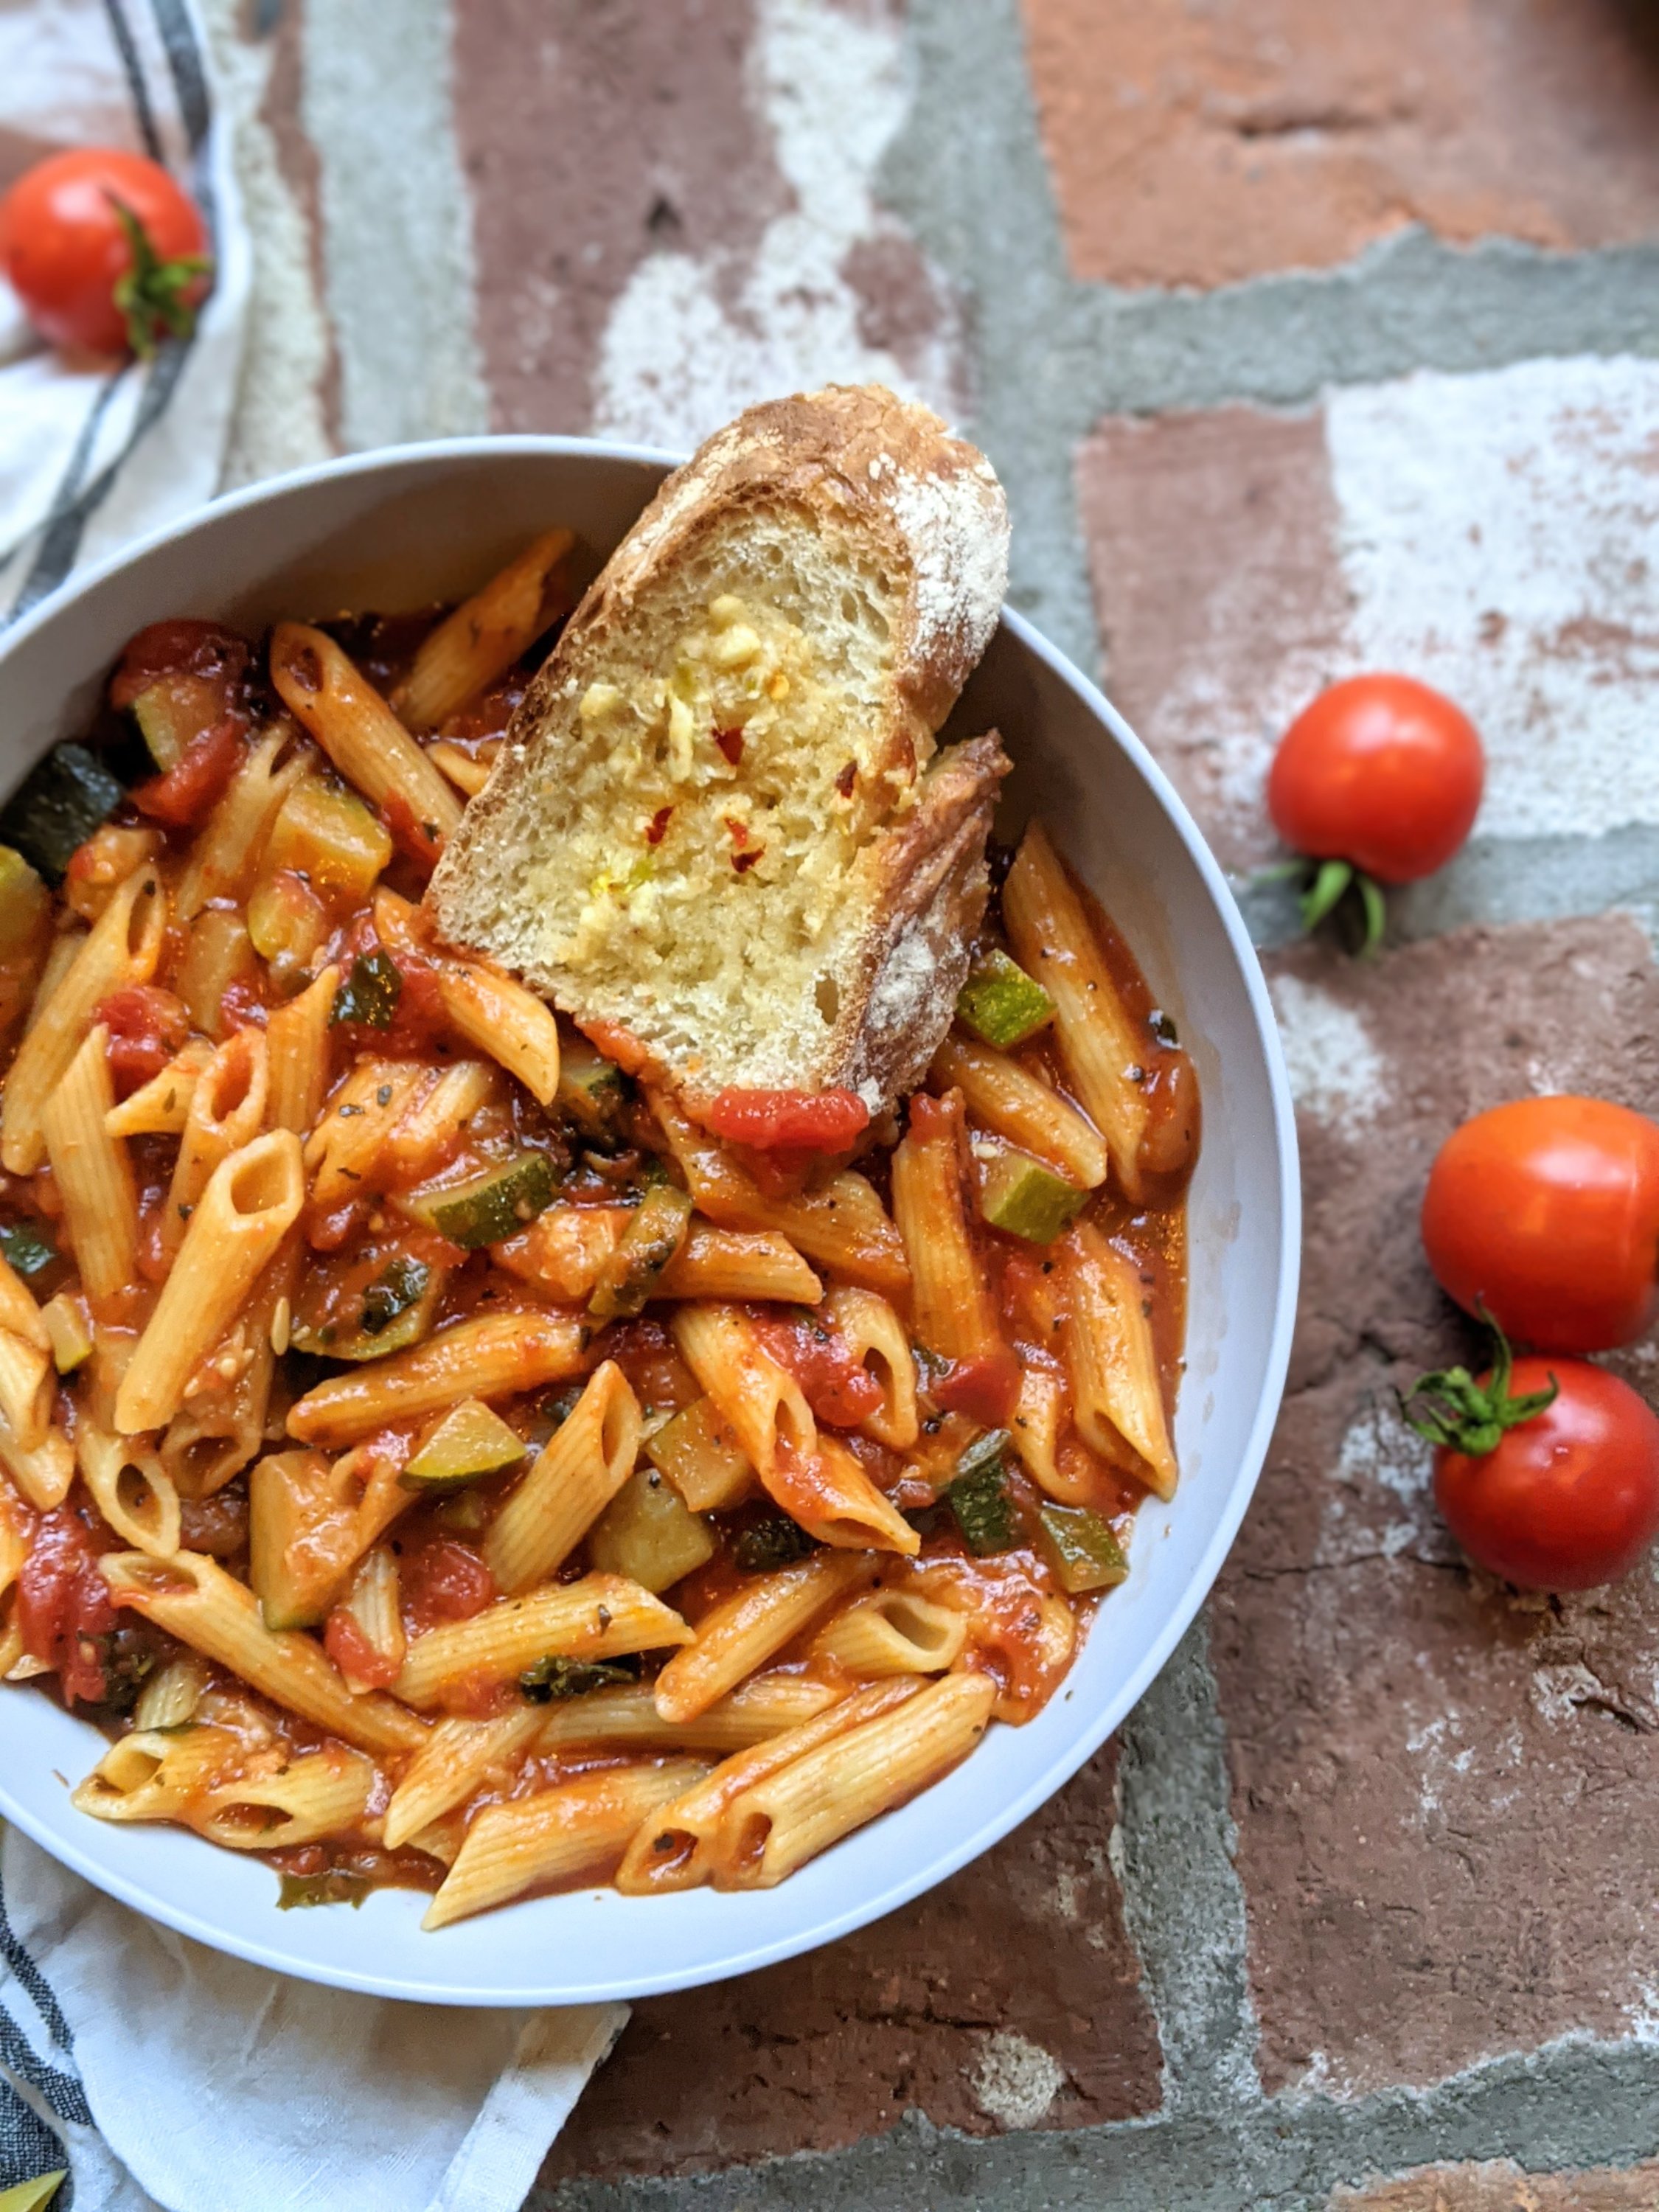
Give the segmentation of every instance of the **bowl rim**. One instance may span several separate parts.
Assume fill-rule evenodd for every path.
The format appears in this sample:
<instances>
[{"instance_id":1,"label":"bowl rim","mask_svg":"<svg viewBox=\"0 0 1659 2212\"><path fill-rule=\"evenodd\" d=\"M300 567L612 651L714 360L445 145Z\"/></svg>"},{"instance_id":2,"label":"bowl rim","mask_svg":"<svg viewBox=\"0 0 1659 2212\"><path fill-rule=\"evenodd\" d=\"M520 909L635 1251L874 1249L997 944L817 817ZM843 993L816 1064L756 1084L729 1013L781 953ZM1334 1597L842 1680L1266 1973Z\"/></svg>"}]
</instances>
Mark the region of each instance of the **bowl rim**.
<instances>
[{"instance_id":1,"label":"bowl rim","mask_svg":"<svg viewBox=\"0 0 1659 2212\"><path fill-rule=\"evenodd\" d=\"M15 1802L0 1773L0 1817L106 1895L216 1951L305 1981L402 2001L469 2007L528 2006L630 1999L708 1985L804 1954L854 1933L933 1888L1000 1841L1062 1788L1137 1706L1172 1655L1213 1587L1257 1486L1282 1402L1297 1311L1301 1241L1301 1189L1294 1109L1282 1043L1259 957L1222 868L1164 769L1100 689L1018 611L1005 601L999 620L1066 688L1129 758L1181 839L1220 921L1251 1012L1267 1076L1281 1231L1272 1291L1277 1302L1256 1407L1222 1512L1193 1572L1132 1674L1115 1695L1086 1717L1036 1778L938 1854L824 1917L810 1929L757 1943L705 1966L626 1975L586 1988L495 1989L424 1980L304 1959L176 1905L111 1866ZM0 669L38 631L111 576L141 566L155 552L230 514L320 483L426 463L436 465L478 459L558 457L677 467L686 457L649 446L558 434L475 434L392 446L333 458L237 488L78 571L0 633Z\"/></svg>"}]
</instances>

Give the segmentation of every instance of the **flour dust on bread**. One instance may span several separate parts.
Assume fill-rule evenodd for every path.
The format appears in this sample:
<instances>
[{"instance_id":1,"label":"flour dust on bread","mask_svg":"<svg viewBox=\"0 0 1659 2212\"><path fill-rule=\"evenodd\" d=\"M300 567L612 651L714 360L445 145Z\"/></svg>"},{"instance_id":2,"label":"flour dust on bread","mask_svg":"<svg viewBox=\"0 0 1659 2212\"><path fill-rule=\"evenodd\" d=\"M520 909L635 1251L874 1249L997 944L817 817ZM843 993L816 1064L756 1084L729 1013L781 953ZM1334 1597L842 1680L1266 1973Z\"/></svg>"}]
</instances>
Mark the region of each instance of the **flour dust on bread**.
<instances>
[{"instance_id":1,"label":"flour dust on bread","mask_svg":"<svg viewBox=\"0 0 1659 2212\"><path fill-rule=\"evenodd\" d=\"M627 1065L678 1089L694 1111L724 1091L853 1091L872 1115L919 1080L946 1029L987 894L985 843L1006 758L994 733L939 750L935 736L995 627L1006 579L1006 502L988 463L930 412L878 387L833 387L749 410L668 479L585 597L517 713L489 784L470 807L434 878L428 898L445 937L489 953L522 975Z\"/></svg>"}]
</instances>

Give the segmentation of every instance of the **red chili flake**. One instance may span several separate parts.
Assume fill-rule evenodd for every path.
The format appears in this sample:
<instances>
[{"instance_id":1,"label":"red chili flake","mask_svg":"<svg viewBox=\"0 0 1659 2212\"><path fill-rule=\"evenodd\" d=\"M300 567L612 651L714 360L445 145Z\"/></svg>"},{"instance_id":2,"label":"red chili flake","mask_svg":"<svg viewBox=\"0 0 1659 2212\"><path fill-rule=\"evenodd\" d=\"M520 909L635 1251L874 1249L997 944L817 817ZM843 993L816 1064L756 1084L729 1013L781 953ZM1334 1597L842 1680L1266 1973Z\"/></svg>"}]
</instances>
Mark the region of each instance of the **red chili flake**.
<instances>
[{"instance_id":1,"label":"red chili flake","mask_svg":"<svg viewBox=\"0 0 1659 2212\"><path fill-rule=\"evenodd\" d=\"M673 804L663 806L655 812L646 832L647 842L653 847L659 845L665 833L674 809Z\"/></svg>"},{"instance_id":2,"label":"red chili flake","mask_svg":"<svg viewBox=\"0 0 1659 2212\"><path fill-rule=\"evenodd\" d=\"M740 874L753 866L763 854L764 847L757 847L754 850L733 854L733 869Z\"/></svg>"},{"instance_id":3,"label":"red chili flake","mask_svg":"<svg viewBox=\"0 0 1659 2212\"><path fill-rule=\"evenodd\" d=\"M714 742L730 764L736 766L740 761L744 748L744 734L741 727L714 731Z\"/></svg>"},{"instance_id":4,"label":"red chili flake","mask_svg":"<svg viewBox=\"0 0 1659 2212\"><path fill-rule=\"evenodd\" d=\"M849 760L839 772L836 779L836 786L838 792L843 798L851 798L856 779L856 763Z\"/></svg>"},{"instance_id":5,"label":"red chili flake","mask_svg":"<svg viewBox=\"0 0 1659 2212\"><path fill-rule=\"evenodd\" d=\"M724 819L734 845L740 849L748 845L750 834L747 825L740 817L728 817Z\"/></svg>"}]
</instances>

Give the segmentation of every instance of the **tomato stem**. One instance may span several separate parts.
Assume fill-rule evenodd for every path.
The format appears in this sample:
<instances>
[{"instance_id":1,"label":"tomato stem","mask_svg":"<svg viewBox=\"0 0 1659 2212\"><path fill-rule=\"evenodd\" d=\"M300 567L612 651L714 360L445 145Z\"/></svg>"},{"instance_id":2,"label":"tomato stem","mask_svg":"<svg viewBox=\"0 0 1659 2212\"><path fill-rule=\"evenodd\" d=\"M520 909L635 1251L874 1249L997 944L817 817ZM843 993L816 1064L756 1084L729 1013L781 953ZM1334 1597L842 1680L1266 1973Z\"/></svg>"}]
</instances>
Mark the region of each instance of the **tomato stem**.
<instances>
[{"instance_id":1,"label":"tomato stem","mask_svg":"<svg viewBox=\"0 0 1659 2212\"><path fill-rule=\"evenodd\" d=\"M1332 859L1320 863L1310 884L1303 891L1299 903L1304 931L1310 933L1331 914L1353 882L1354 872L1350 862Z\"/></svg>"},{"instance_id":2,"label":"tomato stem","mask_svg":"<svg viewBox=\"0 0 1659 2212\"><path fill-rule=\"evenodd\" d=\"M131 258L130 265L116 281L112 291L115 306L125 318L129 343L137 357L149 361L164 333L185 339L193 331L198 305L188 295L199 279L210 271L212 263L203 256L185 256L163 260L136 213L112 191L105 193L126 236Z\"/></svg>"},{"instance_id":3,"label":"tomato stem","mask_svg":"<svg viewBox=\"0 0 1659 2212\"><path fill-rule=\"evenodd\" d=\"M1516 1395L1510 1390L1514 1354L1504 1333L1482 1304L1478 1311L1495 1338L1492 1369L1487 1382L1480 1384L1463 1366L1425 1374L1399 1400L1401 1413L1409 1426L1434 1445L1479 1458L1495 1450L1504 1433L1540 1415L1556 1400L1560 1385L1552 1371L1547 1389ZM1425 1400L1425 1411L1414 1416L1410 1409L1413 1400Z\"/></svg>"}]
</instances>

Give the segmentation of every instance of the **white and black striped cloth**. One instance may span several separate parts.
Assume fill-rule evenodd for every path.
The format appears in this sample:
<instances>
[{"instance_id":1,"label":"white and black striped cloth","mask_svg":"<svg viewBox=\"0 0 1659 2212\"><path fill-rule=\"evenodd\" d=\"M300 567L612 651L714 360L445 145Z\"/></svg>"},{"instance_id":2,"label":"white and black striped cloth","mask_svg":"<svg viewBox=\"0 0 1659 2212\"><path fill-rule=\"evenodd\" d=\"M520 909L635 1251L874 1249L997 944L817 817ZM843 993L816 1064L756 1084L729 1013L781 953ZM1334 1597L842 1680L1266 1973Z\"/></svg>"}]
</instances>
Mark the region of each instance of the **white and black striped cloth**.
<instances>
[{"instance_id":1,"label":"white and black striped cloth","mask_svg":"<svg viewBox=\"0 0 1659 2212\"><path fill-rule=\"evenodd\" d=\"M150 363L65 360L38 339L0 280L0 619L24 612L62 583L73 568L200 506L217 490L234 398L250 283L251 255L237 195L228 130L218 122L207 50L188 0L0 0L0 189L46 155L78 145L113 144L161 160L191 192L205 218L216 283L191 339L165 341Z\"/></svg>"}]
</instances>

